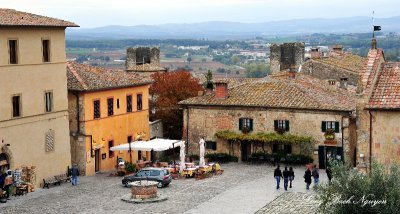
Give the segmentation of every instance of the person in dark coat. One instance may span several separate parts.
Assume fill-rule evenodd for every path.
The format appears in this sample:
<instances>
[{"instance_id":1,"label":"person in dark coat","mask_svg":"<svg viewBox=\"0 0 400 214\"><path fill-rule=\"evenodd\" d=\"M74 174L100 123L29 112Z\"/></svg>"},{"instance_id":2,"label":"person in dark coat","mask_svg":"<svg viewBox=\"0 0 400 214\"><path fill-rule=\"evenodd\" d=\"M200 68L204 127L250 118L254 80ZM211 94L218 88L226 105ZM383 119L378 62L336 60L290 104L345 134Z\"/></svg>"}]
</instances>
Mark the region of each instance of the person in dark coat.
<instances>
[{"instance_id":1,"label":"person in dark coat","mask_svg":"<svg viewBox=\"0 0 400 214\"><path fill-rule=\"evenodd\" d=\"M75 163L71 169L72 182L71 180L71 182L73 186L76 186L78 181L78 178L77 178L79 175L79 170L76 164Z\"/></svg>"},{"instance_id":2,"label":"person in dark coat","mask_svg":"<svg viewBox=\"0 0 400 214\"><path fill-rule=\"evenodd\" d=\"M282 174L281 169L280 171L279 165L278 165L274 172L274 176L276 180L277 184L276 190L277 189L281 188L279 187L280 183L280 179L283 177Z\"/></svg>"},{"instance_id":3,"label":"person in dark coat","mask_svg":"<svg viewBox=\"0 0 400 214\"><path fill-rule=\"evenodd\" d=\"M326 171L326 172L329 182L331 182L332 176L332 172L329 166L328 168L327 166Z\"/></svg>"},{"instance_id":4,"label":"person in dark coat","mask_svg":"<svg viewBox=\"0 0 400 214\"><path fill-rule=\"evenodd\" d=\"M289 188L292 188L292 181L293 181L295 176L294 173L292 166L291 168L290 166L289 171Z\"/></svg>"},{"instance_id":5,"label":"person in dark coat","mask_svg":"<svg viewBox=\"0 0 400 214\"><path fill-rule=\"evenodd\" d=\"M319 183L319 173L318 169L316 165L314 165L314 167L312 171L312 176L314 180L314 185L318 185Z\"/></svg>"},{"instance_id":6,"label":"person in dark coat","mask_svg":"<svg viewBox=\"0 0 400 214\"><path fill-rule=\"evenodd\" d=\"M306 171L305 170L304 179L306 180L304 180L306 184L306 189L309 190L309 187L312 181L312 174L310 169L308 167Z\"/></svg>"},{"instance_id":7,"label":"person in dark coat","mask_svg":"<svg viewBox=\"0 0 400 214\"><path fill-rule=\"evenodd\" d=\"M285 169L283 172L284 185L284 189L287 190L289 178L290 173L287 168L286 166Z\"/></svg>"}]
</instances>

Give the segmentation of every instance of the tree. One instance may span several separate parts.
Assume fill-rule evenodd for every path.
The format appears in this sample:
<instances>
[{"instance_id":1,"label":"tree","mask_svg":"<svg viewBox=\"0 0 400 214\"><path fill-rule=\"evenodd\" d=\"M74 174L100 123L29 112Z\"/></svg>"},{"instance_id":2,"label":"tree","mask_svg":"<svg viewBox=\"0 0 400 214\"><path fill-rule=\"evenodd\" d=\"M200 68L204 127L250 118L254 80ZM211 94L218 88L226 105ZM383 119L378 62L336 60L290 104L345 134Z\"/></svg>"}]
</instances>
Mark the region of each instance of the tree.
<instances>
[{"instance_id":1,"label":"tree","mask_svg":"<svg viewBox=\"0 0 400 214\"><path fill-rule=\"evenodd\" d=\"M246 76L248 77L257 78L264 77L270 73L270 69L268 65L264 63L248 63L250 64L245 64L242 66L246 68Z\"/></svg>"},{"instance_id":2,"label":"tree","mask_svg":"<svg viewBox=\"0 0 400 214\"><path fill-rule=\"evenodd\" d=\"M182 139L183 117L183 111L179 107L178 102L198 95L198 91L203 91L203 87L199 84L199 80L197 78L193 78L189 72L184 70L180 71L178 71L163 73L159 72L152 75L151 76L155 82L150 86L150 95L155 99L153 105L150 109L155 108L156 110L155 114L152 119L161 119L163 123L163 127L165 131L168 131L168 137L175 139Z\"/></svg>"},{"instance_id":3,"label":"tree","mask_svg":"<svg viewBox=\"0 0 400 214\"><path fill-rule=\"evenodd\" d=\"M369 175L352 168L349 164L342 164L334 161L331 167L332 173L332 179L331 183L325 184L321 184L316 188L317 196L321 203L319 208L322 213L337 213L341 214L352 213L397 213L400 206L400 189L399 185L400 179L400 173L396 164L386 168L382 165L375 162L372 165L372 169Z\"/></svg>"}]
</instances>

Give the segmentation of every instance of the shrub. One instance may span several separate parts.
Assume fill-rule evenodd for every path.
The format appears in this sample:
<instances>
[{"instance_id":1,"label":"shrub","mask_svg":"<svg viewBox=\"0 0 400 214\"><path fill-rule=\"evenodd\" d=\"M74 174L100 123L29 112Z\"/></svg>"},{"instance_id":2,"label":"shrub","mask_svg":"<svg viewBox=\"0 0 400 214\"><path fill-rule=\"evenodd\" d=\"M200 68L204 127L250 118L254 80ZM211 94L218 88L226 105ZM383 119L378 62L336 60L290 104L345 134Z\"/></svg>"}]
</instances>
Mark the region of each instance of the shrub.
<instances>
[{"instance_id":1,"label":"shrub","mask_svg":"<svg viewBox=\"0 0 400 214\"><path fill-rule=\"evenodd\" d=\"M332 174L332 180L330 184L322 184L315 188L320 202L319 210L323 213L397 213L400 206L400 189L399 185L400 179L400 173L397 165L394 165L387 169L382 165L375 162L373 163L371 173L368 175L350 167L350 164L343 164L340 162L333 161L331 166Z\"/></svg>"},{"instance_id":2,"label":"shrub","mask_svg":"<svg viewBox=\"0 0 400 214\"><path fill-rule=\"evenodd\" d=\"M238 160L238 158L236 156L230 155L226 153L209 153L205 155L205 158L208 158L209 161L214 162L224 162L222 163L229 162L237 162Z\"/></svg>"},{"instance_id":3,"label":"shrub","mask_svg":"<svg viewBox=\"0 0 400 214\"><path fill-rule=\"evenodd\" d=\"M126 171L132 173L132 172L136 172L136 165L130 162L126 161L125 163L125 167Z\"/></svg>"}]
</instances>

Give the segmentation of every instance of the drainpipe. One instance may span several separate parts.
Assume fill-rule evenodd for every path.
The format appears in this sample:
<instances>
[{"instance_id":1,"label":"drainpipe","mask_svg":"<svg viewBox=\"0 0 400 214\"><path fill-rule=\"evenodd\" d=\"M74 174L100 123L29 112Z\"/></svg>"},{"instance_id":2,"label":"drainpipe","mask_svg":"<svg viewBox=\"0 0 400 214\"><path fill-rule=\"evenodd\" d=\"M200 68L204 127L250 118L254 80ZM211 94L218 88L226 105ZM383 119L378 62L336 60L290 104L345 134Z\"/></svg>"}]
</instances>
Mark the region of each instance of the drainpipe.
<instances>
[{"instance_id":1,"label":"drainpipe","mask_svg":"<svg viewBox=\"0 0 400 214\"><path fill-rule=\"evenodd\" d=\"M345 128L343 124L343 119L347 116L342 116L341 119L341 130L342 134L341 132L342 137L341 138L342 154L342 161L344 164L344 130Z\"/></svg>"},{"instance_id":2,"label":"drainpipe","mask_svg":"<svg viewBox=\"0 0 400 214\"><path fill-rule=\"evenodd\" d=\"M369 140L369 167L370 172L371 174L372 166L372 142L373 144L372 135L373 128L372 125L372 115L371 110L367 111L369 112L370 119L369 123L370 121L370 126L369 133L370 131L369 135L370 133Z\"/></svg>"}]
</instances>

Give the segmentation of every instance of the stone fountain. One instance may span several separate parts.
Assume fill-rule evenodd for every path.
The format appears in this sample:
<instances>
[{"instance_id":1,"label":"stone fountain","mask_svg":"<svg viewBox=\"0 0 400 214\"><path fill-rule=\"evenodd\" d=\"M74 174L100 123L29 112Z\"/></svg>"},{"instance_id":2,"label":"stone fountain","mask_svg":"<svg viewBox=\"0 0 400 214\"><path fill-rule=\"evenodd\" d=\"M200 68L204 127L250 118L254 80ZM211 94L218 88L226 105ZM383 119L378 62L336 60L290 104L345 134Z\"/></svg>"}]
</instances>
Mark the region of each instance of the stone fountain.
<instances>
[{"instance_id":1,"label":"stone fountain","mask_svg":"<svg viewBox=\"0 0 400 214\"><path fill-rule=\"evenodd\" d=\"M123 201L131 203L150 203L163 201L167 200L167 197L163 196L158 193L157 192L157 186L158 182L154 181L151 181L146 180L142 181L137 181L129 183L131 187L131 193L124 196L122 198Z\"/></svg>"}]
</instances>

